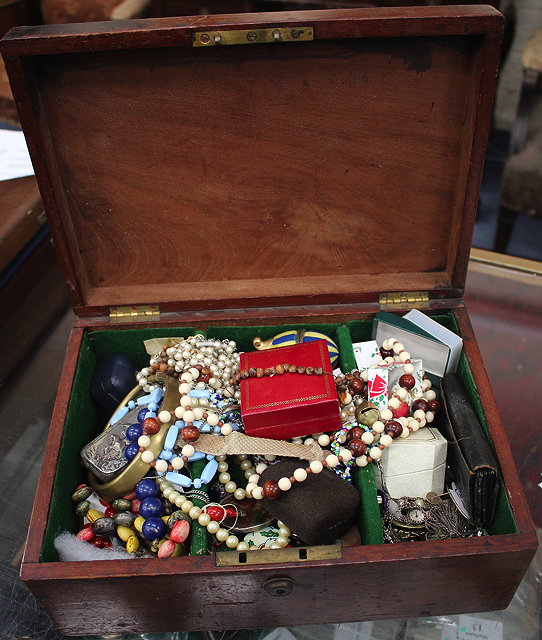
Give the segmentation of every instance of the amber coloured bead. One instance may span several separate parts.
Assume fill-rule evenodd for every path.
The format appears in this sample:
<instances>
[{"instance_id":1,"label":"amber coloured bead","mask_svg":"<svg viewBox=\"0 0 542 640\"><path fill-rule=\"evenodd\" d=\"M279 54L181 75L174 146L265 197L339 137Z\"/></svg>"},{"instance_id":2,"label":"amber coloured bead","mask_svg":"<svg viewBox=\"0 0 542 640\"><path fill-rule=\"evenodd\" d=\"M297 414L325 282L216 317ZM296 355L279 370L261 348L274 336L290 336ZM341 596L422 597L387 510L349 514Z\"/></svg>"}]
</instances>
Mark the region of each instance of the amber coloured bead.
<instances>
[{"instance_id":1,"label":"amber coloured bead","mask_svg":"<svg viewBox=\"0 0 542 640\"><path fill-rule=\"evenodd\" d=\"M366 453L366 445L361 439L357 438L353 438L348 442L347 446L354 456L358 457Z\"/></svg>"},{"instance_id":2,"label":"amber coloured bead","mask_svg":"<svg viewBox=\"0 0 542 640\"><path fill-rule=\"evenodd\" d=\"M403 431L403 427L400 422L394 420L390 420L392 421L387 422L384 429L384 433L390 436L394 439L400 436Z\"/></svg>"},{"instance_id":3,"label":"amber coloured bead","mask_svg":"<svg viewBox=\"0 0 542 640\"><path fill-rule=\"evenodd\" d=\"M348 387L351 394L354 395L360 394L364 391L365 385L364 381L362 379L354 377L353 379L349 381Z\"/></svg>"},{"instance_id":4,"label":"amber coloured bead","mask_svg":"<svg viewBox=\"0 0 542 640\"><path fill-rule=\"evenodd\" d=\"M355 427L351 429L350 429L346 435L347 439L356 439L354 438L360 439L365 431L359 427Z\"/></svg>"},{"instance_id":5,"label":"amber coloured bead","mask_svg":"<svg viewBox=\"0 0 542 640\"><path fill-rule=\"evenodd\" d=\"M429 411L429 405L428 401L422 398L418 398L413 401L411 405L411 412L413 413L417 410L421 410L425 412Z\"/></svg>"},{"instance_id":6,"label":"amber coloured bead","mask_svg":"<svg viewBox=\"0 0 542 640\"><path fill-rule=\"evenodd\" d=\"M181 431L181 436L185 442L190 443L195 442L199 439L200 433L199 429L194 426L185 426Z\"/></svg>"},{"instance_id":7,"label":"amber coloured bead","mask_svg":"<svg viewBox=\"0 0 542 640\"><path fill-rule=\"evenodd\" d=\"M143 421L142 426L144 433L148 435L154 435L159 432L161 427L160 423L156 419L151 417L152 418L147 418Z\"/></svg>"},{"instance_id":8,"label":"amber coloured bead","mask_svg":"<svg viewBox=\"0 0 542 640\"><path fill-rule=\"evenodd\" d=\"M277 499L281 495L281 490L277 482L270 480L264 483L263 487L263 493L265 497L271 500Z\"/></svg>"},{"instance_id":9,"label":"amber coloured bead","mask_svg":"<svg viewBox=\"0 0 542 640\"><path fill-rule=\"evenodd\" d=\"M415 379L413 375L409 374L404 374L400 377L399 381L399 385L404 388L408 390L412 389L415 385Z\"/></svg>"},{"instance_id":10,"label":"amber coloured bead","mask_svg":"<svg viewBox=\"0 0 542 640\"><path fill-rule=\"evenodd\" d=\"M433 412L435 414L439 413L441 409L441 403L437 400L435 399L428 402L429 411Z\"/></svg>"}]
</instances>

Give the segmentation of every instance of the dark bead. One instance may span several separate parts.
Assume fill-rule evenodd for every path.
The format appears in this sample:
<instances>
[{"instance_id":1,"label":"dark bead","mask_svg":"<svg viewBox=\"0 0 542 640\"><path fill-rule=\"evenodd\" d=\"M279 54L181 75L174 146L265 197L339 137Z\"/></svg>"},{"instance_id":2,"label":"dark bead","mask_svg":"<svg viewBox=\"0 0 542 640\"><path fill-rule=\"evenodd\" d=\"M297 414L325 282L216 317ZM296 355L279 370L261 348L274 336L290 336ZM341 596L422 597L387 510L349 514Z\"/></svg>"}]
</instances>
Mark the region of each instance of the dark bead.
<instances>
[{"instance_id":1,"label":"dark bead","mask_svg":"<svg viewBox=\"0 0 542 640\"><path fill-rule=\"evenodd\" d=\"M200 432L198 428L194 426L185 426L181 431L181 436L185 442L189 443L196 442L200 436Z\"/></svg>"},{"instance_id":2,"label":"dark bead","mask_svg":"<svg viewBox=\"0 0 542 640\"><path fill-rule=\"evenodd\" d=\"M149 410L147 407L145 407L138 412L137 417L138 422L141 423L143 422Z\"/></svg>"},{"instance_id":3,"label":"dark bead","mask_svg":"<svg viewBox=\"0 0 542 640\"><path fill-rule=\"evenodd\" d=\"M356 395L360 394L364 391L365 385L364 381L359 378L354 378L354 379L350 381L348 386L349 390L352 395Z\"/></svg>"},{"instance_id":4,"label":"dark bead","mask_svg":"<svg viewBox=\"0 0 542 640\"><path fill-rule=\"evenodd\" d=\"M289 372L292 373L296 373L298 370L296 365L291 365L293 364L289 365Z\"/></svg>"},{"instance_id":5,"label":"dark bead","mask_svg":"<svg viewBox=\"0 0 542 640\"><path fill-rule=\"evenodd\" d=\"M415 379L413 375L409 374L403 374L399 379L399 385L404 388L408 390L412 389L415 385Z\"/></svg>"},{"instance_id":6,"label":"dark bead","mask_svg":"<svg viewBox=\"0 0 542 640\"><path fill-rule=\"evenodd\" d=\"M126 438L132 442L137 442L138 438L143 434L143 428L138 422L137 424L133 424L128 427L126 431Z\"/></svg>"},{"instance_id":7,"label":"dark bead","mask_svg":"<svg viewBox=\"0 0 542 640\"><path fill-rule=\"evenodd\" d=\"M128 445L124 451L124 455L125 457L128 461L132 461L136 456L139 452L139 445L136 443L138 442L134 442L129 445Z\"/></svg>"},{"instance_id":8,"label":"dark bead","mask_svg":"<svg viewBox=\"0 0 542 640\"><path fill-rule=\"evenodd\" d=\"M264 372L263 368L257 368L256 371L256 376L257 378L261 378L264 376Z\"/></svg>"},{"instance_id":9,"label":"dark bead","mask_svg":"<svg viewBox=\"0 0 542 640\"><path fill-rule=\"evenodd\" d=\"M380 349L380 353L382 357L382 359L384 359L388 357L394 357L394 353L393 350L387 350L382 347Z\"/></svg>"},{"instance_id":10,"label":"dark bead","mask_svg":"<svg viewBox=\"0 0 542 640\"><path fill-rule=\"evenodd\" d=\"M168 526L171 530L177 521L183 520L191 523L191 518L181 510L175 510L170 516L167 523Z\"/></svg>"},{"instance_id":11,"label":"dark bead","mask_svg":"<svg viewBox=\"0 0 542 640\"><path fill-rule=\"evenodd\" d=\"M314 374L318 376L322 376L323 374L323 369L320 367L316 367L314 371Z\"/></svg>"},{"instance_id":12,"label":"dark bead","mask_svg":"<svg viewBox=\"0 0 542 640\"><path fill-rule=\"evenodd\" d=\"M289 369L290 365L288 364L283 364L284 372L287 373L289 372Z\"/></svg>"},{"instance_id":13,"label":"dark bead","mask_svg":"<svg viewBox=\"0 0 542 640\"><path fill-rule=\"evenodd\" d=\"M270 481L265 482L263 486L263 493L266 498L273 500L279 497L281 493L280 489L277 482L269 480Z\"/></svg>"},{"instance_id":14,"label":"dark bead","mask_svg":"<svg viewBox=\"0 0 542 640\"><path fill-rule=\"evenodd\" d=\"M139 508L139 514L144 518L160 517L163 513L163 506L161 500L156 497L148 497L141 501Z\"/></svg>"},{"instance_id":15,"label":"dark bead","mask_svg":"<svg viewBox=\"0 0 542 640\"><path fill-rule=\"evenodd\" d=\"M135 490L136 496L139 500L143 500L149 497L158 497L160 494L160 490L156 483L153 479L149 478L144 478L136 485ZM128 508L122 510L128 511L132 506L129 504ZM130 502L126 500L125 502Z\"/></svg>"},{"instance_id":16,"label":"dark bead","mask_svg":"<svg viewBox=\"0 0 542 640\"><path fill-rule=\"evenodd\" d=\"M358 457L366 453L366 445L362 440L357 438L353 438L348 442L347 446L354 456Z\"/></svg>"},{"instance_id":17,"label":"dark bead","mask_svg":"<svg viewBox=\"0 0 542 640\"><path fill-rule=\"evenodd\" d=\"M399 421L391 420L385 425L384 432L385 433L390 436L394 439L401 436L403 431L403 427Z\"/></svg>"},{"instance_id":18,"label":"dark bead","mask_svg":"<svg viewBox=\"0 0 542 640\"><path fill-rule=\"evenodd\" d=\"M358 370L354 370L352 373L356 379L361 379L361 374Z\"/></svg>"},{"instance_id":19,"label":"dark bead","mask_svg":"<svg viewBox=\"0 0 542 640\"><path fill-rule=\"evenodd\" d=\"M90 504L88 500L85 500L78 503L75 508L77 515L83 516L87 513L90 508Z\"/></svg>"},{"instance_id":20,"label":"dark bead","mask_svg":"<svg viewBox=\"0 0 542 640\"><path fill-rule=\"evenodd\" d=\"M428 402L429 410L435 414L439 413L441 409L441 403L437 400L435 399Z\"/></svg>"},{"instance_id":21,"label":"dark bead","mask_svg":"<svg viewBox=\"0 0 542 640\"><path fill-rule=\"evenodd\" d=\"M241 378L245 379L249 377L249 375L250 375L248 370L245 369L240 372L240 374Z\"/></svg>"},{"instance_id":22,"label":"dark bead","mask_svg":"<svg viewBox=\"0 0 542 640\"><path fill-rule=\"evenodd\" d=\"M117 526L122 526L131 527L136 517L136 515L132 513L128 512L119 512L112 518Z\"/></svg>"},{"instance_id":23,"label":"dark bead","mask_svg":"<svg viewBox=\"0 0 542 640\"><path fill-rule=\"evenodd\" d=\"M354 378L353 374L349 373L350 374L346 374L345 377L346 381L349 382L354 379Z\"/></svg>"},{"instance_id":24,"label":"dark bead","mask_svg":"<svg viewBox=\"0 0 542 640\"><path fill-rule=\"evenodd\" d=\"M312 375L314 372L314 368L310 366L307 366L306 369L306 374L308 375Z\"/></svg>"},{"instance_id":25,"label":"dark bead","mask_svg":"<svg viewBox=\"0 0 542 640\"><path fill-rule=\"evenodd\" d=\"M121 498L113 500L113 501L111 505L115 510L117 512L126 512L130 511L131 507L131 503L130 500L129 500Z\"/></svg>"},{"instance_id":26,"label":"dark bead","mask_svg":"<svg viewBox=\"0 0 542 640\"><path fill-rule=\"evenodd\" d=\"M106 536L114 534L116 530L116 525L112 517L103 517L94 521L92 525L92 529L95 535Z\"/></svg>"},{"instance_id":27,"label":"dark bead","mask_svg":"<svg viewBox=\"0 0 542 640\"><path fill-rule=\"evenodd\" d=\"M250 377L256 377L256 369L254 367L250 367L248 371Z\"/></svg>"},{"instance_id":28,"label":"dark bead","mask_svg":"<svg viewBox=\"0 0 542 640\"><path fill-rule=\"evenodd\" d=\"M267 367L264 372L266 376L270 376L274 375L275 371L274 367Z\"/></svg>"},{"instance_id":29,"label":"dark bead","mask_svg":"<svg viewBox=\"0 0 542 640\"><path fill-rule=\"evenodd\" d=\"M211 372L210 368L206 367L202 367L201 370L201 374L206 375L210 375L211 373ZM198 379L199 381L199 378Z\"/></svg>"},{"instance_id":30,"label":"dark bead","mask_svg":"<svg viewBox=\"0 0 542 640\"><path fill-rule=\"evenodd\" d=\"M165 534L167 530L167 526L165 522L158 517L150 517L143 523L142 527L142 531L143 535L148 541L152 541L161 539Z\"/></svg>"},{"instance_id":31,"label":"dark bead","mask_svg":"<svg viewBox=\"0 0 542 640\"><path fill-rule=\"evenodd\" d=\"M421 410L425 412L429 411L429 404L426 400L422 398L418 398L413 401L411 405L411 412L413 413L417 410Z\"/></svg>"},{"instance_id":32,"label":"dark bead","mask_svg":"<svg viewBox=\"0 0 542 640\"><path fill-rule=\"evenodd\" d=\"M161 426L156 418L151 417L145 419L142 424L143 431L148 435L153 435L157 434L160 430Z\"/></svg>"},{"instance_id":33,"label":"dark bead","mask_svg":"<svg viewBox=\"0 0 542 640\"><path fill-rule=\"evenodd\" d=\"M211 377L211 374L201 374L199 378L198 377L198 382L208 383Z\"/></svg>"},{"instance_id":34,"label":"dark bead","mask_svg":"<svg viewBox=\"0 0 542 640\"><path fill-rule=\"evenodd\" d=\"M306 370L307 369L303 366L298 366L297 369L297 373L302 374L304 374Z\"/></svg>"},{"instance_id":35,"label":"dark bead","mask_svg":"<svg viewBox=\"0 0 542 640\"><path fill-rule=\"evenodd\" d=\"M360 439L364 432L364 430L359 427L355 427L351 429L350 429L346 435L348 440L349 439Z\"/></svg>"},{"instance_id":36,"label":"dark bead","mask_svg":"<svg viewBox=\"0 0 542 640\"><path fill-rule=\"evenodd\" d=\"M82 486L77 489L71 496L72 501L76 502L80 502L87 499L92 493L91 487L87 486Z\"/></svg>"},{"instance_id":37,"label":"dark bead","mask_svg":"<svg viewBox=\"0 0 542 640\"><path fill-rule=\"evenodd\" d=\"M285 374L284 373L285 371L283 365L280 364L275 367L275 372L279 375Z\"/></svg>"}]
</instances>

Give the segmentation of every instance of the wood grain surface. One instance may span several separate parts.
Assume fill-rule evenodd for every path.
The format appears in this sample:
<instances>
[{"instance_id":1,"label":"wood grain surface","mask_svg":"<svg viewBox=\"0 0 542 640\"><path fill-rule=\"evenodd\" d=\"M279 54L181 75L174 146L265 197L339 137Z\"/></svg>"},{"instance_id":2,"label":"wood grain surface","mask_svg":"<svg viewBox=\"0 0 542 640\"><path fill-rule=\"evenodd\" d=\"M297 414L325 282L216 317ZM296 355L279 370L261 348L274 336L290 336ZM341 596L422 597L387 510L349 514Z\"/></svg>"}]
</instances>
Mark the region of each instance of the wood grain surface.
<instances>
[{"instance_id":1,"label":"wood grain surface","mask_svg":"<svg viewBox=\"0 0 542 640\"><path fill-rule=\"evenodd\" d=\"M200 48L173 46L166 36L170 29L177 35L176 45L190 45L192 29L246 27L267 24L265 14L194 20L119 24L107 36L118 50L104 51L96 32L105 36L103 25L13 31L3 45L38 178L77 314L98 315L114 304L159 303L164 310L251 307L285 304L365 302L384 291L429 290L436 298L461 295L468 256L464 249L472 232L498 54L500 16L491 7L409 10L305 12L273 15L274 23L310 20L317 41L304 43ZM63 55L40 56L41 51Z\"/></svg>"}]
</instances>

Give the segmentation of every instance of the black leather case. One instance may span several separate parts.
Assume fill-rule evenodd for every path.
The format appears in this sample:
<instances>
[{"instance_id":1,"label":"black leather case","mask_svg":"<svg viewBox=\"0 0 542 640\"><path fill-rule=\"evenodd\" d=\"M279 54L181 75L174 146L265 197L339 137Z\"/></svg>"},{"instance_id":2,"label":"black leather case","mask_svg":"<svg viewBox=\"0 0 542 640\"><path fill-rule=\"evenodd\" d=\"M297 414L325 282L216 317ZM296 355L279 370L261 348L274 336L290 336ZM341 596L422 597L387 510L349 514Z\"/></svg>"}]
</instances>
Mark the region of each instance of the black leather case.
<instances>
[{"instance_id":1,"label":"black leather case","mask_svg":"<svg viewBox=\"0 0 542 640\"><path fill-rule=\"evenodd\" d=\"M442 422L440 426L442 432L449 442L447 465L447 482L449 489L453 481L467 511L469 519L478 527L486 528L493 521L499 486L497 462L481 425L475 413L463 384L455 374L447 374L442 379L441 386L443 409Z\"/></svg>"}]
</instances>

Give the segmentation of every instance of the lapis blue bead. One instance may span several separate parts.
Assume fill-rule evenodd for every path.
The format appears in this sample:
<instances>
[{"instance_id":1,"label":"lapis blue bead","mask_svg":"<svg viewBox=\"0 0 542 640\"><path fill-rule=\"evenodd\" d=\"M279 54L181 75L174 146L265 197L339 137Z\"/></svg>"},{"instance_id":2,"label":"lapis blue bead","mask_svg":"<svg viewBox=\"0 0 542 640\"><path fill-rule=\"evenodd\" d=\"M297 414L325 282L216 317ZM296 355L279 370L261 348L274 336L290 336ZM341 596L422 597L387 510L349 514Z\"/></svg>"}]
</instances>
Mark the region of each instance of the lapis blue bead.
<instances>
[{"instance_id":1,"label":"lapis blue bead","mask_svg":"<svg viewBox=\"0 0 542 640\"><path fill-rule=\"evenodd\" d=\"M142 532L144 537L149 541L153 541L161 538L165 535L167 528L166 523L158 517L150 517L143 523L142 528Z\"/></svg>"},{"instance_id":2,"label":"lapis blue bead","mask_svg":"<svg viewBox=\"0 0 542 640\"><path fill-rule=\"evenodd\" d=\"M139 500L144 500L150 497L156 497L160 495L160 491L156 483L153 479L143 479L137 484L135 488L136 496Z\"/></svg>"},{"instance_id":3,"label":"lapis blue bead","mask_svg":"<svg viewBox=\"0 0 542 640\"><path fill-rule=\"evenodd\" d=\"M133 442L137 442L138 438L143 434L143 429L141 425L137 423L129 426L126 431L126 435L127 439Z\"/></svg>"},{"instance_id":4,"label":"lapis blue bead","mask_svg":"<svg viewBox=\"0 0 542 640\"><path fill-rule=\"evenodd\" d=\"M125 457L128 461L132 461L139 452L139 445L136 443L132 443L126 447L124 451L124 455Z\"/></svg>"},{"instance_id":5,"label":"lapis blue bead","mask_svg":"<svg viewBox=\"0 0 542 640\"><path fill-rule=\"evenodd\" d=\"M145 519L149 518L162 516L164 511L162 503L159 498L153 497L147 497L141 501L139 508L139 514Z\"/></svg>"},{"instance_id":6,"label":"lapis blue bead","mask_svg":"<svg viewBox=\"0 0 542 640\"><path fill-rule=\"evenodd\" d=\"M143 422L149 410L148 411L148 407L145 407L139 411L137 417L138 422Z\"/></svg>"}]
</instances>

